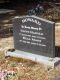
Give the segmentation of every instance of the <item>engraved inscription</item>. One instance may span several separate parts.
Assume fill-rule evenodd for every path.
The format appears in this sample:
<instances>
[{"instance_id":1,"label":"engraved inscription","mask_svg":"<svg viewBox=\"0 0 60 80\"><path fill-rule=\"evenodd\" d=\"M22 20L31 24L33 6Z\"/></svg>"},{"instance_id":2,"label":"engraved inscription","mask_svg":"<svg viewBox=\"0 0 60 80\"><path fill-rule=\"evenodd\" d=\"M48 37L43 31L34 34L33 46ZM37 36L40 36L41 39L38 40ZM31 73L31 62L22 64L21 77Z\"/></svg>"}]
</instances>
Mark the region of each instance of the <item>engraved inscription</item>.
<instances>
[{"instance_id":1,"label":"engraved inscription","mask_svg":"<svg viewBox=\"0 0 60 80\"><path fill-rule=\"evenodd\" d=\"M23 36L22 37L19 41L20 42L27 44L33 45L46 47L46 44L44 44L43 45L42 40L46 40L46 38L44 36L43 29L40 27L36 27L30 26L23 25L19 26L22 27L20 29L19 36ZM22 20L23 23L27 21L24 20L24 21ZM40 31L41 31L41 32L40 33ZM28 34L27 35L27 33L28 33Z\"/></svg>"}]
</instances>

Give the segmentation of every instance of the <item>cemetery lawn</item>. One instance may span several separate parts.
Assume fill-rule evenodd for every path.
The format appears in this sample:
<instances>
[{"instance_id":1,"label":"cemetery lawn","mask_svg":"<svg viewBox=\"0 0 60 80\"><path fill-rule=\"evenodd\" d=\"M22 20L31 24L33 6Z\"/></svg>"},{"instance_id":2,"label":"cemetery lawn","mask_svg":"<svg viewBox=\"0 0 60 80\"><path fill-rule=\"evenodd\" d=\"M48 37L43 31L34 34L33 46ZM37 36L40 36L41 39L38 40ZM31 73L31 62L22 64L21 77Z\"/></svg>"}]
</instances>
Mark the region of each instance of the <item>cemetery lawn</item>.
<instances>
[{"instance_id":1,"label":"cemetery lawn","mask_svg":"<svg viewBox=\"0 0 60 80\"><path fill-rule=\"evenodd\" d=\"M14 48L13 44L14 46L13 41L13 37L9 37L7 38L0 38L0 80L3 80L2 78L3 76L4 78L4 80L7 80L58 80L59 77L60 79L60 64L56 67L53 69L51 67L41 64L33 62L29 60L27 60L20 58L6 57L5 58L4 53L9 49ZM60 29L56 29L56 45L58 45L59 47L60 43L60 37L59 39L60 32L59 34L60 30L59 32ZM9 74L4 77L4 76L3 74L4 70L6 73L10 73ZM14 71L14 75L13 73Z\"/></svg>"}]
</instances>

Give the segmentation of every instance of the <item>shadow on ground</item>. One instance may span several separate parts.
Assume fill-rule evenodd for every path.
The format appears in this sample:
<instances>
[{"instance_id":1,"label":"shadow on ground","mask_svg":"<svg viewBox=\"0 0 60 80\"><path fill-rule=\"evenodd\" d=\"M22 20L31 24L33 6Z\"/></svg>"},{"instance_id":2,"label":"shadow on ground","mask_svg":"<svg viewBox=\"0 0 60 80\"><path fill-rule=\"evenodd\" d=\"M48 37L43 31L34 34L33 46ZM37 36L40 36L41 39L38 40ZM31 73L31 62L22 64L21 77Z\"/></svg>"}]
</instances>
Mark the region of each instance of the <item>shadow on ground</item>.
<instances>
[{"instance_id":1,"label":"shadow on ground","mask_svg":"<svg viewBox=\"0 0 60 80\"><path fill-rule=\"evenodd\" d=\"M0 38L7 38L11 36L13 36L13 28L12 27L8 28L10 27L7 28L3 29L5 28L1 29L0 30Z\"/></svg>"},{"instance_id":2,"label":"shadow on ground","mask_svg":"<svg viewBox=\"0 0 60 80\"><path fill-rule=\"evenodd\" d=\"M60 46L56 46L55 49L56 57L60 57Z\"/></svg>"}]
</instances>

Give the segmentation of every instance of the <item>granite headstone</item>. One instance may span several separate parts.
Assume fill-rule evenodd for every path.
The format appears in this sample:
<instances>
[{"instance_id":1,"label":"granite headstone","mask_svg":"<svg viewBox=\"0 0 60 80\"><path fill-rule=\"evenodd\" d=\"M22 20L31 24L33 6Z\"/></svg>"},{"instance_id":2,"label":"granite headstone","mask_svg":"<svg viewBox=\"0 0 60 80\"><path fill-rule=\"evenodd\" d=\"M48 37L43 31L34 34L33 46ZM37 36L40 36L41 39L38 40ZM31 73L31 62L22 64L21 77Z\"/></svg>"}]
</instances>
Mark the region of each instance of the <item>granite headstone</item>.
<instances>
[{"instance_id":1,"label":"granite headstone","mask_svg":"<svg viewBox=\"0 0 60 80\"><path fill-rule=\"evenodd\" d=\"M51 57L55 57L55 23L51 21L44 19L34 16L23 16L21 17L15 17L13 20L13 27L14 41L15 49L22 51L31 53L44 56Z\"/></svg>"}]
</instances>

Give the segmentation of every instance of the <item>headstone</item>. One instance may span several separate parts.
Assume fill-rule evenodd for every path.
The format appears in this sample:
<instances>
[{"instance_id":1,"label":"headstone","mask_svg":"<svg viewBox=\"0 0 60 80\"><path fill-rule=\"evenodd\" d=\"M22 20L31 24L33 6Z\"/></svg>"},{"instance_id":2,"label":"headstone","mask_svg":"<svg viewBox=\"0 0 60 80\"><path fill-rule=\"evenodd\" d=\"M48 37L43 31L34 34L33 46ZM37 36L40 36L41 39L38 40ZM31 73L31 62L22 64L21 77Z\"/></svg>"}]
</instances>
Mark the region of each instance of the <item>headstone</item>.
<instances>
[{"instance_id":1,"label":"headstone","mask_svg":"<svg viewBox=\"0 0 60 80\"><path fill-rule=\"evenodd\" d=\"M15 17L13 20L13 26L14 40L15 49L18 50L31 53L39 55L51 57L55 57L55 23L41 18L34 16L24 16L20 17Z\"/></svg>"}]
</instances>

